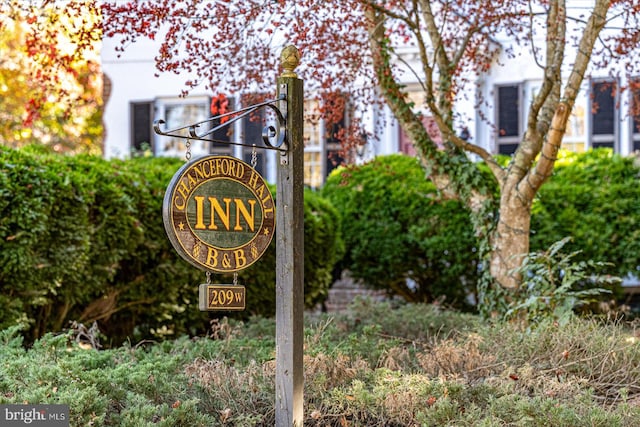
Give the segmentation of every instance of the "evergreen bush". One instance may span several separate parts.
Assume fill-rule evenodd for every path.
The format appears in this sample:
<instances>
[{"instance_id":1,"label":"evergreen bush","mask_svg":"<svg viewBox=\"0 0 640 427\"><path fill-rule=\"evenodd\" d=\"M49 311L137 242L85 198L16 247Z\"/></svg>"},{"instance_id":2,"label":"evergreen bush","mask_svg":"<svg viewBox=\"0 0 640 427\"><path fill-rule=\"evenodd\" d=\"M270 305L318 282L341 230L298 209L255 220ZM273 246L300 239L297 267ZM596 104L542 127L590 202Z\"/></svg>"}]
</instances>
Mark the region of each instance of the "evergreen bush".
<instances>
[{"instance_id":1,"label":"evergreen bush","mask_svg":"<svg viewBox=\"0 0 640 427\"><path fill-rule=\"evenodd\" d=\"M554 174L542 188L532 209L531 246L532 251L543 250L566 237L571 237L571 243L566 247L579 252L575 257L576 262L596 261L610 263L609 267L602 272L622 277L640 276L640 195L640 170L636 158L617 155L606 149L599 149L583 153L563 153L557 163Z\"/></svg>"},{"instance_id":2,"label":"evergreen bush","mask_svg":"<svg viewBox=\"0 0 640 427\"><path fill-rule=\"evenodd\" d=\"M198 308L198 285L205 282L205 274L179 257L166 236L162 219L162 204L166 186L183 163L180 159L136 157L130 160L107 160L90 156L57 156L36 148L17 150L0 147L0 305L0 329L17 324L25 329L25 336L29 342L49 331L59 331L75 320L89 325L96 320L104 334L116 343L128 338L134 340L155 336L203 333L209 327L210 319L230 313L199 313ZM305 304L311 308L325 299L331 282L330 274L342 248L337 212L328 202L309 190L305 192ZM234 316L271 315L275 312L275 238L262 260L240 273L239 283L247 287L247 310ZM213 275L212 282L231 283L232 277Z\"/></svg>"},{"instance_id":3,"label":"evergreen bush","mask_svg":"<svg viewBox=\"0 0 640 427\"><path fill-rule=\"evenodd\" d=\"M426 179L424 171L416 158L403 155L380 156L365 165L337 168L328 178L322 194L329 199L340 212L346 251L342 263L343 267L349 270L354 278L376 288L386 290L415 302L429 302L445 297L445 303L460 307L465 305L467 296L474 293L479 273L475 239L468 213L458 201L440 199L434 185Z\"/></svg>"}]
</instances>

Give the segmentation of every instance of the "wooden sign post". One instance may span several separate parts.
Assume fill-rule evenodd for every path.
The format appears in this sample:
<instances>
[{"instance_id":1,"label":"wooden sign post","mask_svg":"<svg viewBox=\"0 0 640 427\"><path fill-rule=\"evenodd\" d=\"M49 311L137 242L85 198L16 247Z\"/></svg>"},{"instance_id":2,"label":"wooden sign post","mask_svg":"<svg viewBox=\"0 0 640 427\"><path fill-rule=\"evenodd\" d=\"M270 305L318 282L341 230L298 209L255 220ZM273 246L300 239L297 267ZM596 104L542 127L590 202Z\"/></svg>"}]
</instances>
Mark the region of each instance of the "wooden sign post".
<instances>
[{"instance_id":1,"label":"wooden sign post","mask_svg":"<svg viewBox=\"0 0 640 427\"><path fill-rule=\"evenodd\" d=\"M293 72L299 63L300 53L294 46L287 46L282 50L281 63L284 71L278 79L278 98L196 123L164 131L159 128L165 121L159 120L154 123L154 131L160 135L206 141L218 129L228 126L260 108L270 108L276 115L278 127L267 127L263 136L267 148L278 150L276 207L266 184L252 166L232 157L222 156L208 156L190 161L176 173L166 192L163 207L163 218L168 237L179 255L196 267L207 271L207 283L199 287L199 309L204 310L243 310L245 306L245 288L235 285L209 284L209 272L234 273L258 261L269 245L275 226L276 249L276 386L275 407L276 427L303 426L303 335L304 285L304 209L303 81ZM224 116L229 119L199 135L198 127ZM275 145L269 142L273 136L277 140ZM186 159L190 160L191 152L187 151ZM188 129L189 137L183 134Z\"/></svg>"},{"instance_id":2,"label":"wooden sign post","mask_svg":"<svg viewBox=\"0 0 640 427\"><path fill-rule=\"evenodd\" d=\"M303 321L304 299L304 246L303 153L304 149L303 136L303 81L298 78L294 70L299 63L300 54L294 46L287 46L282 51L281 60L284 71L278 81L279 94L286 93L286 102L281 102L280 110L284 113L286 119L287 151L280 154L277 176L276 211L276 398L275 405L276 427L303 426Z\"/></svg>"}]
</instances>

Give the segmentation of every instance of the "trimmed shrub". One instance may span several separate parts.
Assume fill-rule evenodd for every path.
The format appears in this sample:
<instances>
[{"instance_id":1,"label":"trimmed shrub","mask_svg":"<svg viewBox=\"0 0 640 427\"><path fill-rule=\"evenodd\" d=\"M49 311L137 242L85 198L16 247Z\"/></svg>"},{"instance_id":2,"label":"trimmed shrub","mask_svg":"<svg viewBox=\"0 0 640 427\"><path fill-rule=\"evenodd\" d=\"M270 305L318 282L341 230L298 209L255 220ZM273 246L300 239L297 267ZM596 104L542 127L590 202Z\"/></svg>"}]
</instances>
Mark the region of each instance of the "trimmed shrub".
<instances>
[{"instance_id":1,"label":"trimmed shrub","mask_svg":"<svg viewBox=\"0 0 640 427\"><path fill-rule=\"evenodd\" d=\"M580 251L575 257L575 261L591 261L612 263L605 272L623 277L630 275L640 276L640 188L638 184L640 169L633 158L612 154L611 150L600 149L581 154L564 153L557 163L554 175L542 187L532 209L531 238L531 250L543 250L565 237L571 237L570 249Z\"/></svg>"},{"instance_id":2,"label":"trimmed shrub","mask_svg":"<svg viewBox=\"0 0 640 427\"><path fill-rule=\"evenodd\" d=\"M328 290L333 282L332 273L335 265L342 256L344 249L341 235L338 211L331 204L317 193L309 189L304 190L304 277L305 287L304 291L305 307L312 308L325 301L328 295ZM247 308L253 314L272 316L275 312L274 298L276 277L275 272L276 258L275 237L260 262L238 273L239 281L247 285ZM275 188L271 188L275 200ZM263 266L268 264L269 268Z\"/></svg>"},{"instance_id":3,"label":"trimmed shrub","mask_svg":"<svg viewBox=\"0 0 640 427\"><path fill-rule=\"evenodd\" d=\"M49 154L33 148L18 151L0 147L0 304L0 328L19 324L25 329L28 342L48 331L58 331L68 326L71 319L90 324L97 321L101 330L116 343L128 338L136 340L152 336L200 333L208 329L211 318L229 313L200 313L197 307L198 284L205 282L205 273L195 268L178 256L166 236L162 219L162 204L166 186L183 163L180 159L140 157L125 161L85 156L66 157ZM331 281L330 274L342 248L337 211L317 194L307 191L305 197L305 302L309 308L325 300ZM275 311L275 239L262 260L241 273L239 283L247 287L247 310L233 316L272 315ZM232 278L213 275L212 282L231 283Z\"/></svg>"},{"instance_id":4,"label":"trimmed shrub","mask_svg":"<svg viewBox=\"0 0 640 427\"><path fill-rule=\"evenodd\" d=\"M122 188L127 186L131 178L123 173L119 163L110 164L102 159L84 156L72 157L58 157L30 151L18 151L2 149L0 162L2 197L0 208L0 286L3 302L11 308L1 313L1 324L9 325L17 322L29 327L33 336L39 336L47 330L60 330L71 315L82 317L76 311L78 307L104 296L115 275L120 261L135 247L142 236L136 224L134 201Z\"/></svg>"},{"instance_id":5,"label":"trimmed shrub","mask_svg":"<svg viewBox=\"0 0 640 427\"><path fill-rule=\"evenodd\" d=\"M440 199L434 185L426 179L424 171L416 158L401 155L379 156L367 164L338 169L330 175L323 189L323 195L329 199L341 213L346 252L341 265L351 271L353 277L375 288L387 290L410 301L427 302L446 297L446 303L456 306L464 306L466 297L475 291L475 285L479 276L478 259L475 251L476 241L468 213L459 202Z\"/></svg>"}]
</instances>

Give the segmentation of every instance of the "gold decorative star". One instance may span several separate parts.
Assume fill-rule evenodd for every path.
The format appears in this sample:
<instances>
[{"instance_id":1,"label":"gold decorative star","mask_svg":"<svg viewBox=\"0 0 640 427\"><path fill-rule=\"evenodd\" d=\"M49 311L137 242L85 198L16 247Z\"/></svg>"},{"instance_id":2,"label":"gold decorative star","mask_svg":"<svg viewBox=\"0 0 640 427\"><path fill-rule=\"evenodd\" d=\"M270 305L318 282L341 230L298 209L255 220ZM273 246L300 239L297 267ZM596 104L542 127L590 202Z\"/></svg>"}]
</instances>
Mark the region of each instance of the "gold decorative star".
<instances>
[{"instance_id":1,"label":"gold decorative star","mask_svg":"<svg viewBox=\"0 0 640 427\"><path fill-rule=\"evenodd\" d=\"M178 226L180 230L180 231L184 231L184 223L182 222L181 221L178 225Z\"/></svg>"},{"instance_id":2,"label":"gold decorative star","mask_svg":"<svg viewBox=\"0 0 640 427\"><path fill-rule=\"evenodd\" d=\"M269 235L270 232L268 228L265 228L263 233L265 234L263 235Z\"/></svg>"}]
</instances>

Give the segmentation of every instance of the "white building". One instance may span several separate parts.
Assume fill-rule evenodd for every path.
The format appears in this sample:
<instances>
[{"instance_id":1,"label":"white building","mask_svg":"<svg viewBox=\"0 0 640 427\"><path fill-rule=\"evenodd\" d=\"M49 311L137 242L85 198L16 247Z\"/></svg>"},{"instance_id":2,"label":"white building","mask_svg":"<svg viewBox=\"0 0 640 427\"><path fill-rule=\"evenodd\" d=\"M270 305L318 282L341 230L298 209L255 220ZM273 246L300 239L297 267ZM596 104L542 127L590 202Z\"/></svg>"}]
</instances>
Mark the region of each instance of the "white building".
<instances>
[{"instance_id":1,"label":"white building","mask_svg":"<svg viewBox=\"0 0 640 427\"><path fill-rule=\"evenodd\" d=\"M211 116L211 94L195 89L186 97L180 96L190 75L163 73L156 77L154 56L158 53L158 43L141 37L119 55L116 41L105 38L102 49L102 64L108 95L105 100L104 122L105 126L104 155L109 158L129 156L135 150L150 150L154 155L184 157L186 140L157 135L152 128L153 120L165 119L167 129L196 122ZM502 49L500 56L488 73L467 88L456 106L459 116L456 128L468 130L470 141L494 153L510 154L514 151L524 131L528 106L541 84L542 72L529 52L522 52L514 58L507 57ZM574 108L563 144L564 149L583 151L593 147L609 147L624 155L640 149L640 119L629 114L634 95L639 96L640 90L621 92L615 89L629 82L613 80L605 69L586 78ZM312 187L320 186L339 158L338 145L321 121L305 125L305 182ZM387 109L371 107L367 126L379 136L359 153L359 161L377 155L398 152L413 153L413 148ZM262 123L245 119L234 124L230 132L222 130L213 135L216 140L261 144ZM211 153L232 155L250 162L252 151L250 147L194 141L191 146L192 155ZM257 168L269 182L275 181L276 152L257 149ZM424 107L424 96L412 73L405 73L405 83L417 108L423 111L428 122L428 112ZM407 47L400 52L408 64L417 59L416 53ZM240 100L231 98L230 110L240 108ZM479 98L487 101L480 109L476 108ZM313 101L307 101L308 111L313 108Z\"/></svg>"},{"instance_id":2,"label":"white building","mask_svg":"<svg viewBox=\"0 0 640 427\"><path fill-rule=\"evenodd\" d=\"M181 96L188 74L157 73L154 58L160 46L154 41L142 38L129 46L122 54L115 49L120 44L111 39L103 39L102 56L102 66L105 82L105 106L103 118L105 133L103 148L105 157L128 157L136 151L148 151L157 156L185 157L187 140L158 135L153 130L154 121L162 118L166 123L161 129L171 129L203 120L212 116L211 111L212 98L210 93L195 89L185 97ZM315 187L321 185L328 174L339 162L339 144L332 136L334 132L327 132L321 119L313 123L309 121L305 126L305 183ZM230 126L216 132L212 138L218 141L241 142L248 144L256 144L257 169L269 182L274 182L276 175L276 151L261 148L263 123L255 118L240 120ZM238 157L250 164L253 148L244 146L197 141L192 141L190 150L193 156L211 153ZM238 99L229 96L229 110L236 110L246 106ZM313 107L313 101L307 101L307 107L310 111ZM257 112L264 115L264 109ZM388 148L386 152L394 152Z\"/></svg>"}]
</instances>

